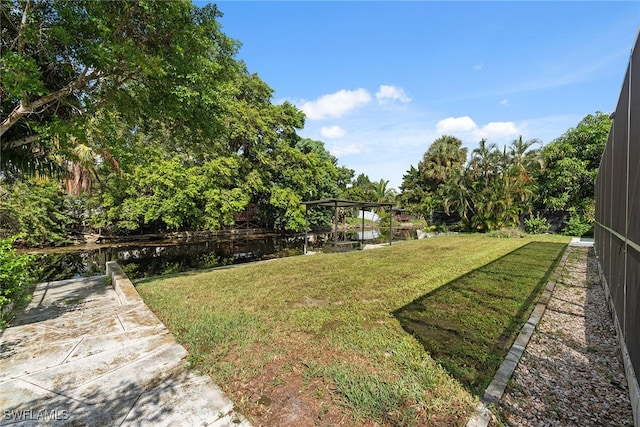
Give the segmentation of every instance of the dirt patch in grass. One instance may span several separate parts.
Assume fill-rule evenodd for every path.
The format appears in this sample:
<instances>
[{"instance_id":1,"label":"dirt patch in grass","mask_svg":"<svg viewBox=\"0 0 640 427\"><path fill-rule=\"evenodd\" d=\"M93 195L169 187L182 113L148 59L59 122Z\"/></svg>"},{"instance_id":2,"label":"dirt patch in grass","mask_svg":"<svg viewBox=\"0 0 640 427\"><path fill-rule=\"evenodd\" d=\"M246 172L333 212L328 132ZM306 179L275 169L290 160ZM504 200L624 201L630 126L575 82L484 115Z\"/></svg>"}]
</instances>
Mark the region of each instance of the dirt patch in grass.
<instances>
[{"instance_id":1,"label":"dirt patch in grass","mask_svg":"<svg viewBox=\"0 0 640 427\"><path fill-rule=\"evenodd\" d=\"M324 426L347 425L375 425L364 423L356 423L352 413L340 400L339 396L335 393L335 385L325 377L322 367L341 361L347 361L353 365L366 365L370 362L349 352L337 351L328 345L328 340L323 337L325 331L321 331L316 335L295 333L288 337L273 343L261 343L254 345L250 352L256 356L269 355L267 360L255 371L255 375L248 377L237 371L228 379L231 390L230 396L243 414L250 417L256 426ZM246 366L257 361L247 360L248 352L239 353L231 351L224 358L224 362ZM296 342L314 343L303 348L296 346ZM336 325L329 325L328 330L340 326L337 322Z\"/></svg>"}]
</instances>

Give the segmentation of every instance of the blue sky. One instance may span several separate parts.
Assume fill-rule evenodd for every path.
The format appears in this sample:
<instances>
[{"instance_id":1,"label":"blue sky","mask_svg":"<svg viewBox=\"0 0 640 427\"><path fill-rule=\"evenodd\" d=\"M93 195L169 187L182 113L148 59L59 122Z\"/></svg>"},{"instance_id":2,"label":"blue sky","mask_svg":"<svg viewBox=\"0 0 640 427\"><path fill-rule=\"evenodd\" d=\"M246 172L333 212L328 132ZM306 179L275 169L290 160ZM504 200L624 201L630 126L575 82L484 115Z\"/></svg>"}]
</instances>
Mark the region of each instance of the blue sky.
<instances>
[{"instance_id":1,"label":"blue sky","mask_svg":"<svg viewBox=\"0 0 640 427\"><path fill-rule=\"evenodd\" d=\"M482 137L501 146L522 135L525 140L538 139L546 144L575 125L586 115L597 111L610 112L615 108L630 53L640 26L640 1L536 2L504 1L493 2L425 1L399 2L384 1L322 2L286 1L276 2L222 1L217 3L224 16L220 21L225 34L243 43L238 56L274 90L273 103L288 101L302 109L307 116L305 128L298 134L324 142L327 149L339 159L339 164L368 175L373 181L388 180L391 187L398 187L410 165L416 165L431 143L442 134L458 136L471 151Z\"/></svg>"}]
</instances>

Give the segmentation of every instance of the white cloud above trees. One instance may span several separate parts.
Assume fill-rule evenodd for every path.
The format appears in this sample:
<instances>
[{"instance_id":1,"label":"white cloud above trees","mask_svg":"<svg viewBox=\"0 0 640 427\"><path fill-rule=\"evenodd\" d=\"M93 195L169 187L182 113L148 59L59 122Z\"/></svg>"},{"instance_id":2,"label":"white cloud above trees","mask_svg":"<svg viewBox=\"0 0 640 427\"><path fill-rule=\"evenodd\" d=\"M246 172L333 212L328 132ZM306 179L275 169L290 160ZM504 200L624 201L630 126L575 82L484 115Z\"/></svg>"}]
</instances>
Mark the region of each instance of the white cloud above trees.
<instances>
[{"instance_id":1,"label":"white cloud above trees","mask_svg":"<svg viewBox=\"0 0 640 427\"><path fill-rule=\"evenodd\" d=\"M485 125L474 133L480 138L484 138L488 140L495 139L500 139L515 138L523 133L514 122L508 121L510 122L490 122Z\"/></svg>"},{"instance_id":2,"label":"white cloud above trees","mask_svg":"<svg viewBox=\"0 0 640 427\"><path fill-rule=\"evenodd\" d=\"M335 125L333 126L325 126L321 128L320 132L323 137L331 139L339 138L345 135L346 131L339 126Z\"/></svg>"},{"instance_id":3,"label":"white cloud above trees","mask_svg":"<svg viewBox=\"0 0 640 427\"><path fill-rule=\"evenodd\" d=\"M442 120L437 123L436 127L437 133L448 134L454 134L460 132L469 132L477 130L477 125L471 118L467 116L458 117L457 118L451 117Z\"/></svg>"},{"instance_id":4,"label":"white cloud above trees","mask_svg":"<svg viewBox=\"0 0 640 427\"><path fill-rule=\"evenodd\" d=\"M300 106L301 110L305 113L308 119L313 120L321 120L329 118L339 118L351 111L367 104L373 99L367 90L361 88L354 90L341 90L331 94L324 95L313 101L306 101Z\"/></svg>"},{"instance_id":5,"label":"white cloud above trees","mask_svg":"<svg viewBox=\"0 0 640 427\"><path fill-rule=\"evenodd\" d=\"M303 100L296 103L300 109L304 112L309 120L339 119L351 112L368 104L372 101L373 97L370 92L363 88L359 88L354 90L343 89L333 93L323 95L312 101L307 101ZM402 87L391 85L380 85L375 97L379 105L408 104L411 99Z\"/></svg>"},{"instance_id":6,"label":"white cloud above trees","mask_svg":"<svg viewBox=\"0 0 640 427\"><path fill-rule=\"evenodd\" d=\"M338 145L334 146L329 149L330 153L331 154L337 157L340 157L349 155L358 154L366 151L366 147L362 144L348 144L346 145Z\"/></svg>"},{"instance_id":7,"label":"white cloud above trees","mask_svg":"<svg viewBox=\"0 0 640 427\"><path fill-rule=\"evenodd\" d=\"M490 122L482 126L478 126L473 119L468 116L450 117L439 121L436 125L437 132L441 134L447 134L459 137L463 139L473 138L477 140L484 138L490 141L493 139L502 140L512 138L516 138L524 133L515 122L511 121L501 122Z\"/></svg>"}]
</instances>

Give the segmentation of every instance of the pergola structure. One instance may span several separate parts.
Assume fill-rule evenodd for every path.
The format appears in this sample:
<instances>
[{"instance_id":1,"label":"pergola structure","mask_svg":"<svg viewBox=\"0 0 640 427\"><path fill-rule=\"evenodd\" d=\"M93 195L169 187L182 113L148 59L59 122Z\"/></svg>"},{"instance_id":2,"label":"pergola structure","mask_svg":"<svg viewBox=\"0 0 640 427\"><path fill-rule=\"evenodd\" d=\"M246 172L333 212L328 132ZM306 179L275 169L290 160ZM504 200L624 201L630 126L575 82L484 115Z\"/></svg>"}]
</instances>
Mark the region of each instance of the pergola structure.
<instances>
[{"instance_id":1,"label":"pergola structure","mask_svg":"<svg viewBox=\"0 0 640 427\"><path fill-rule=\"evenodd\" d=\"M338 244L338 208L343 207L349 208L358 207L359 209L377 207L388 207L390 216L389 227L390 234L389 235L389 244L391 244L392 236L393 236L392 229L391 213L393 207L392 203L387 203L365 202L348 200L334 199L321 199L323 200L318 200L303 202L301 203L309 207L314 206L333 207L335 211L334 218L334 249ZM364 242L364 215L362 215L362 219L361 248ZM307 254L307 231L305 227L304 253Z\"/></svg>"}]
</instances>

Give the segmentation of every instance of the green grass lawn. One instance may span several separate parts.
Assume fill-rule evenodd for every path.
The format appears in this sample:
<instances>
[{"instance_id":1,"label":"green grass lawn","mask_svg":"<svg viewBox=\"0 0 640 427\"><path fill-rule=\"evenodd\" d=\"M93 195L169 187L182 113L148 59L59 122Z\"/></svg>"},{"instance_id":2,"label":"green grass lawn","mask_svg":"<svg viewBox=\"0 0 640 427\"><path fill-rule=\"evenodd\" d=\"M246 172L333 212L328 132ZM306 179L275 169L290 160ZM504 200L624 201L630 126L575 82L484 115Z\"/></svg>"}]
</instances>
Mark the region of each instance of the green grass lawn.
<instances>
[{"instance_id":1,"label":"green grass lawn","mask_svg":"<svg viewBox=\"0 0 640 427\"><path fill-rule=\"evenodd\" d=\"M417 338L432 357L474 394L480 396L488 385L523 324L528 318L536 300L552 272L549 267L559 259L565 247L564 243L544 242L532 242L505 255L434 290L396 311L396 316L406 330Z\"/></svg>"},{"instance_id":2,"label":"green grass lawn","mask_svg":"<svg viewBox=\"0 0 640 427\"><path fill-rule=\"evenodd\" d=\"M499 239L478 235L462 235L403 242L372 251L292 257L227 269L150 279L136 284L144 300L189 351L191 364L209 374L256 425L465 425L478 397L527 315L539 287L544 283L569 238L558 236L537 236L518 239Z\"/></svg>"}]
</instances>

